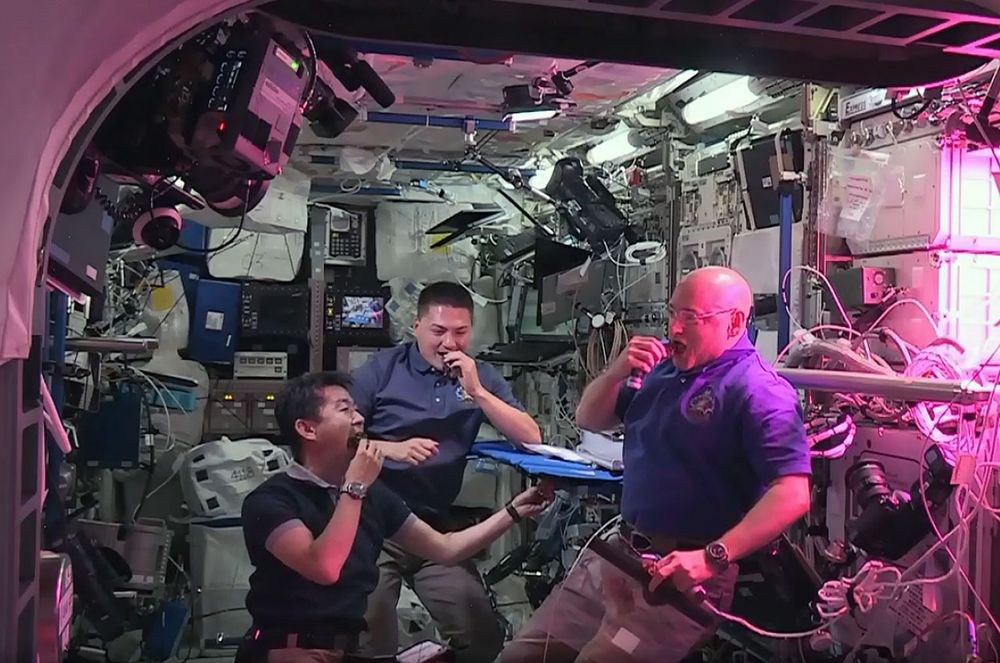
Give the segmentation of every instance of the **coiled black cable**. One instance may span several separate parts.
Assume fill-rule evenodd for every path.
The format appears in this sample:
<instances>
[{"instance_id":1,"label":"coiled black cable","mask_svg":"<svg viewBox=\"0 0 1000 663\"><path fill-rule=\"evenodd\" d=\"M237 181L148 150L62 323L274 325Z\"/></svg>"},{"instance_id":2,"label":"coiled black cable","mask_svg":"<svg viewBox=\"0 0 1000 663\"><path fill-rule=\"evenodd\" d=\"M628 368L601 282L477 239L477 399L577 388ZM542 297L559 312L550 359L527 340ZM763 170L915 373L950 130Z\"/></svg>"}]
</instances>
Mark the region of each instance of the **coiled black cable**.
<instances>
[{"instance_id":1,"label":"coiled black cable","mask_svg":"<svg viewBox=\"0 0 1000 663\"><path fill-rule=\"evenodd\" d=\"M143 196L133 195L127 196L124 201L117 203L113 202L107 194L98 186L95 190L95 198L106 212L116 224L131 224L145 209L144 201L142 200Z\"/></svg>"}]
</instances>

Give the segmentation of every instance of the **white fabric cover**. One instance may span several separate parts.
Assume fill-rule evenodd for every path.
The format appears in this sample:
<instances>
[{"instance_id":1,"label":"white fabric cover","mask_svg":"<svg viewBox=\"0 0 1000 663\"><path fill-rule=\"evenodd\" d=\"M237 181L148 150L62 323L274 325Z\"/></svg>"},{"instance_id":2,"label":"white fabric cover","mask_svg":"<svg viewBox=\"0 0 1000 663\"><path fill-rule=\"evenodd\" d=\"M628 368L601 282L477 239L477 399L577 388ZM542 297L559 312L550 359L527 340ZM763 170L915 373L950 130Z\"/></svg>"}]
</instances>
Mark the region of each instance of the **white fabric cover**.
<instances>
[{"instance_id":1,"label":"white fabric cover","mask_svg":"<svg viewBox=\"0 0 1000 663\"><path fill-rule=\"evenodd\" d=\"M229 517L239 517L244 497L271 476L285 470L291 461L287 453L265 439L251 438L234 441L224 437L220 440L204 443L188 451L183 458L180 476L182 492L190 510L195 516L212 518Z\"/></svg>"}]
</instances>

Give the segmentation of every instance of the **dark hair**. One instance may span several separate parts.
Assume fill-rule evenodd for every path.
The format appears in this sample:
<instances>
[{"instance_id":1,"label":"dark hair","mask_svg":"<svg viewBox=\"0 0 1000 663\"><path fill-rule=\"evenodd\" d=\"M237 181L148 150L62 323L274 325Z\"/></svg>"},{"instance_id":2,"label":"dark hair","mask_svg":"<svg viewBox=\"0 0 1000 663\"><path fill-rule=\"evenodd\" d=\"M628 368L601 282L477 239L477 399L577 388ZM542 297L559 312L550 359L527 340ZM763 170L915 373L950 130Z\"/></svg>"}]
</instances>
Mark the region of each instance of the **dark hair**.
<instances>
[{"instance_id":1,"label":"dark hair","mask_svg":"<svg viewBox=\"0 0 1000 663\"><path fill-rule=\"evenodd\" d=\"M338 386L347 389L353 383L349 374L337 372L326 371L305 374L287 381L283 389L276 397L275 416L279 430L284 440L291 448L293 456L296 460L300 460L302 441L295 429L295 424L298 419L316 418L323 403L322 390L327 387Z\"/></svg>"},{"instance_id":2,"label":"dark hair","mask_svg":"<svg viewBox=\"0 0 1000 663\"><path fill-rule=\"evenodd\" d=\"M418 318L424 316L432 305L442 305L465 309L472 315L474 311L474 304L470 293L460 284L447 281L439 281L430 284L423 288L418 298L417 311Z\"/></svg>"}]
</instances>

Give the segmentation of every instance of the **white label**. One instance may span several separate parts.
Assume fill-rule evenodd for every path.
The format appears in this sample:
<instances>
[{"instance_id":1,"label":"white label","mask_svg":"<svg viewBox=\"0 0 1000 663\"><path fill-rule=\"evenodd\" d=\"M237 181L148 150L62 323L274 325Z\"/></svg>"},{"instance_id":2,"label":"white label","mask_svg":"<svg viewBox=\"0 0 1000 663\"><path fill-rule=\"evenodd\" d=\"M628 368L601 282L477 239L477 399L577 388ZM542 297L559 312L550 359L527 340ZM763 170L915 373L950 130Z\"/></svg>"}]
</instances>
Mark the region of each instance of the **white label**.
<instances>
[{"instance_id":1,"label":"white label","mask_svg":"<svg viewBox=\"0 0 1000 663\"><path fill-rule=\"evenodd\" d=\"M225 317L224 313L216 311L209 311L206 316L205 328L209 330L218 331L222 331Z\"/></svg>"},{"instance_id":2,"label":"white label","mask_svg":"<svg viewBox=\"0 0 1000 663\"><path fill-rule=\"evenodd\" d=\"M962 486L969 486L974 477L976 466L976 457L968 454L963 454L959 456L951 478L951 485Z\"/></svg>"},{"instance_id":3,"label":"white label","mask_svg":"<svg viewBox=\"0 0 1000 663\"><path fill-rule=\"evenodd\" d=\"M615 635L611 642L614 645L623 651L627 654L632 654L638 646L640 641L637 636L624 628L620 628Z\"/></svg>"},{"instance_id":4,"label":"white label","mask_svg":"<svg viewBox=\"0 0 1000 663\"><path fill-rule=\"evenodd\" d=\"M847 220L859 222L870 204L873 193L872 179L866 176L851 175L847 179L845 185L847 199L841 213L841 217Z\"/></svg>"},{"instance_id":5,"label":"white label","mask_svg":"<svg viewBox=\"0 0 1000 663\"><path fill-rule=\"evenodd\" d=\"M275 45L274 49L274 53L277 57L291 68L296 69L298 68L298 63L293 59L291 55L286 52L281 48Z\"/></svg>"},{"instance_id":6,"label":"white label","mask_svg":"<svg viewBox=\"0 0 1000 663\"><path fill-rule=\"evenodd\" d=\"M97 278L97 269L91 265L87 265L85 269L85 273L87 277L93 280Z\"/></svg>"},{"instance_id":7,"label":"white label","mask_svg":"<svg viewBox=\"0 0 1000 663\"><path fill-rule=\"evenodd\" d=\"M846 121L875 109L885 103L887 98L887 92L883 89L876 89L867 91L845 98L841 102L841 106L839 115L842 121Z\"/></svg>"}]
</instances>

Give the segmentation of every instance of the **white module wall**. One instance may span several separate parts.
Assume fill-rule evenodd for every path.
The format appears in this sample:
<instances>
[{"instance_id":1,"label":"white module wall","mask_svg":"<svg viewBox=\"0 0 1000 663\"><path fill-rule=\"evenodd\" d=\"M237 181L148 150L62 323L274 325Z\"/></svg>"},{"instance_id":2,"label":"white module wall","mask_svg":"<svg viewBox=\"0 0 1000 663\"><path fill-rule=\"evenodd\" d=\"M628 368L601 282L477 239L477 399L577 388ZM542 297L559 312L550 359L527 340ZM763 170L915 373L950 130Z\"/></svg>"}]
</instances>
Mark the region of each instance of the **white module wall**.
<instances>
[{"instance_id":1,"label":"white module wall","mask_svg":"<svg viewBox=\"0 0 1000 663\"><path fill-rule=\"evenodd\" d=\"M898 120L888 113L852 125L843 147L834 149L867 150L889 157L883 173L876 179L878 208L869 237L865 240L850 239L848 243L854 255L873 255L904 251L946 249L954 251L1000 253L1000 198L996 178L998 167L990 150L968 151L964 146L947 144L939 127L918 126Z\"/></svg>"}]
</instances>

